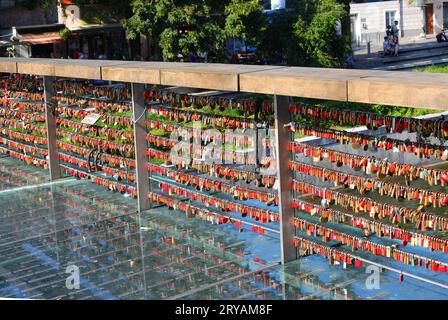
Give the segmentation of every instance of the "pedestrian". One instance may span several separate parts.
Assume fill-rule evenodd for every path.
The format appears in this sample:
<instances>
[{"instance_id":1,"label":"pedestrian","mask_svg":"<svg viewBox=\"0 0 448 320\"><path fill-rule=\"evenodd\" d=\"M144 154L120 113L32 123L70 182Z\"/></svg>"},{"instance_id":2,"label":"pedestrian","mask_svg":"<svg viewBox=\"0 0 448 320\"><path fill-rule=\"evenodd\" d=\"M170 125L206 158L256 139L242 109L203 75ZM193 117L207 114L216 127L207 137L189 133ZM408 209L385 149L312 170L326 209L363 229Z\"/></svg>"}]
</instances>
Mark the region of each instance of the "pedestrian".
<instances>
[{"instance_id":1,"label":"pedestrian","mask_svg":"<svg viewBox=\"0 0 448 320\"><path fill-rule=\"evenodd\" d=\"M397 22L395 19L394 24L391 29L393 39L394 49L394 55L397 56L398 56L399 50L399 35L398 20Z\"/></svg>"},{"instance_id":2,"label":"pedestrian","mask_svg":"<svg viewBox=\"0 0 448 320\"><path fill-rule=\"evenodd\" d=\"M392 48L392 44L390 40L390 37L386 36L384 37L383 46L383 56L384 56L393 55L391 54L395 51Z\"/></svg>"},{"instance_id":3,"label":"pedestrian","mask_svg":"<svg viewBox=\"0 0 448 320\"><path fill-rule=\"evenodd\" d=\"M398 37L399 35L398 21L395 20L393 26L391 28L392 35Z\"/></svg>"},{"instance_id":4,"label":"pedestrian","mask_svg":"<svg viewBox=\"0 0 448 320\"><path fill-rule=\"evenodd\" d=\"M392 36L392 29L391 31L392 27L389 25L387 25L386 28L386 35L387 37Z\"/></svg>"}]
</instances>

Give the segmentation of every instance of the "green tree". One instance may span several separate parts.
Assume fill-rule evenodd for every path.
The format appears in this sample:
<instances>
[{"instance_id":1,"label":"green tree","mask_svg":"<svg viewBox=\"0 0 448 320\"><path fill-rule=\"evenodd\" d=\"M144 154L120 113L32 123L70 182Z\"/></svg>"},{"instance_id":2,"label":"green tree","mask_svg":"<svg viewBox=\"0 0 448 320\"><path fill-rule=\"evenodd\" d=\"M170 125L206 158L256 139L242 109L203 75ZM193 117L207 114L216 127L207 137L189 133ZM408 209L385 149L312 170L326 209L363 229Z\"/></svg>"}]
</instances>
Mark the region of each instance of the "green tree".
<instances>
[{"instance_id":1,"label":"green tree","mask_svg":"<svg viewBox=\"0 0 448 320\"><path fill-rule=\"evenodd\" d=\"M262 37L262 42L260 46L260 50L269 62L279 62L277 57L283 57L284 61L289 65L307 66L328 67L341 67L350 53L350 39L343 30L343 35L338 35L335 27L338 22L343 22L346 17L349 16L348 7L340 2L343 0L321 0L319 1L291 1L288 6L288 10L281 10L270 13L268 20L268 26Z\"/></svg>"},{"instance_id":2,"label":"green tree","mask_svg":"<svg viewBox=\"0 0 448 320\"><path fill-rule=\"evenodd\" d=\"M304 60L307 65L326 67L338 67L342 65L350 52L350 44L347 37L343 34L337 34L336 29L336 25L344 20L348 14L348 8L344 5L339 3L335 0L322 0L315 3L315 6L312 7L313 14L308 15L312 17L309 23L305 22L301 15L294 26L294 34L299 45L305 54Z\"/></svg>"},{"instance_id":3,"label":"green tree","mask_svg":"<svg viewBox=\"0 0 448 320\"><path fill-rule=\"evenodd\" d=\"M192 4L191 1L175 1L167 15L167 21L169 24L162 32L160 36L160 44L165 58L172 60L176 58L176 54L181 53L184 57L191 53L198 55L203 52L207 52L211 50L220 53L224 39L222 29L219 22L222 18L220 15L216 15L215 9L220 7L219 1L211 1L203 0L196 4Z\"/></svg>"},{"instance_id":4,"label":"green tree","mask_svg":"<svg viewBox=\"0 0 448 320\"><path fill-rule=\"evenodd\" d=\"M256 46L260 44L263 34L266 30L266 17L263 13L264 8L260 0L231 0L225 8L225 14L226 18L225 25L225 30L224 32L227 37L236 38L240 38L245 41L246 45L252 46Z\"/></svg>"},{"instance_id":5,"label":"green tree","mask_svg":"<svg viewBox=\"0 0 448 320\"><path fill-rule=\"evenodd\" d=\"M131 0L74 0L73 3L80 7L82 16L81 15L82 20L88 23L102 24L103 23L112 23L120 21L122 19L129 17L131 14Z\"/></svg>"},{"instance_id":6,"label":"green tree","mask_svg":"<svg viewBox=\"0 0 448 320\"><path fill-rule=\"evenodd\" d=\"M268 19L268 26L262 37L262 41L259 48L266 60L270 63L279 62L279 57L283 57L288 65L303 65L305 62L303 58L307 54L299 44L303 41L301 38L299 33L294 33L294 24L303 23L303 28L306 29L307 22L302 20L302 16L306 18L308 16L303 13L307 11L308 4L305 1L302 6L295 7L284 10L274 11L269 14Z\"/></svg>"},{"instance_id":7,"label":"green tree","mask_svg":"<svg viewBox=\"0 0 448 320\"><path fill-rule=\"evenodd\" d=\"M140 32L152 38L153 41L160 46L164 57L169 60L174 60L179 53L186 55L193 53L197 55L205 51L214 50L217 52L222 51L222 45L224 41L223 24L224 19L222 15L224 8L222 1L216 0L201 0L193 2L186 0L154 0L150 1L138 0L134 0L132 3L133 16L123 22L128 30L128 38L135 39Z\"/></svg>"},{"instance_id":8,"label":"green tree","mask_svg":"<svg viewBox=\"0 0 448 320\"><path fill-rule=\"evenodd\" d=\"M264 35L262 46L262 50L267 57L271 57L276 53L284 57L288 65L328 67L341 67L350 53L350 45L349 38L345 33L338 35L336 31L336 24L344 21L349 14L348 7L336 0L321 0L319 1L296 1L286 10L275 12L270 15L268 28Z\"/></svg>"},{"instance_id":9,"label":"green tree","mask_svg":"<svg viewBox=\"0 0 448 320\"><path fill-rule=\"evenodd\" d=\"M167 25L166 18L167 7L168 7L171 1L167 0L153 0L149 1L143 0L133 0L131 4L132 14L130 18L123 20L123 24L127 29L128 38L132 40L137 38L140 33L151 39L155 44L155 50L154 55L157 60L160 60L162 55L161 53L159 44L160 40L160 35Z\"/></svg>"},{"instance_id":10,"label":"green tree","mask_svg":"<svg viewBox=\"0 0 448 320\"><path fill-rule=\"evenodd\" d=\"M342 23L343 29L349 16L348 0L311 0L291 1L287 10L281 10L267 15L262 12L266 7L266 1L259 0L131 0L132 16L124 21L130 39L135 39L140 33L148 36L160 51L156 58L164 57L169 60L176 60L178 54L187 55L191 53L198 55L202 52L214 51L219 57L223 58L223 45L226 38L241 38L250 46L257 46L258 52L268 60L274 56L283 56L289 65L307 65L327 67L341 67L350 51L349 34L338 35L335 28L337 23Z\"/></svg>"}]
</instances>

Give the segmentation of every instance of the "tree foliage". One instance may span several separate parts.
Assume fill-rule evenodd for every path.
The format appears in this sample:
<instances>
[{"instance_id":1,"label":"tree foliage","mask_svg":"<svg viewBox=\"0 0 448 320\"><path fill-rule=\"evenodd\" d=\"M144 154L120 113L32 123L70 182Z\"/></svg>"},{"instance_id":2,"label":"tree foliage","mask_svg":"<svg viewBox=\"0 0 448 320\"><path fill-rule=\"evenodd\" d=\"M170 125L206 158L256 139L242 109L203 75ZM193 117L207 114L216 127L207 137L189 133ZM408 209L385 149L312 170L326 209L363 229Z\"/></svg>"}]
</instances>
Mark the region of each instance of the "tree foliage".
<instances>
[{"instance_id":1,"label":"tree foliage","mask_svg":"<svg viewBox=\"0 0 448 320\"><path fill-rule=\"evenodd\" d=\"M114 23L130 16L131 14L131 0L73 0L74 4L80 7L81 11L81 19L87 23L101 24L104 23Z\"/></svg>"},{"instance_id":2,"label":"tree foliage","mask_svg":"<svg viewBox=\"0 0 448 320\"><path fill-rule=\"evenodd\" d=\"M248 46L256 46L259 55L271 64L282 60L290 65L304 65L328 67L337 67L342 65L350 52L349 19L349 0L302 0L288 1L288 9L265 14L263 10L269 7L269 1L265 0L75 0L74 2L81 7L98 8L108 8L111 14L99 14L99 20L106 21L109 16L129 17L122 21L127 30L128 38L135 39L141 34L148 36L154 42L164 58L175 61L180 53L184 57L190 54L199 55L204 52L214 52L221 62L225 56L224 43L227 38L235 38L243 40ZM41 6L47 8L53 6L57 0L17 0L15 5L29 9ZM344 35L338 35L335 30L335 24L342 22Z\"/></svg>"},{"instance_id":3,"label":"tree foliage","mask_svg":"<svg viewBox=\"0 0 448 320\"><path fill-rule=\"evenodd\" d=\"M162 50L164 57L170 60L174 60L178 54L187 55L191 53L198 55L202 52L212 50L220 50L225 37L221 28L223 17L217 13L222 12L224 8L220 0L201 0L197 1L181 0L153 0L149 1L139 0L134 0L132 3L133 16L123 22L128 29L128 38L135 39L139 33L151 36L159 45Z\"/></svg>"},{"instance_id":4,"label":"tree foliage","mask_svg":"<svg viewBox=\"0 0 448 320\"><path fill-rule=\"evenodd\" d=\"M219 58L224 56L224 43L226 38L238 38L244 40L248 46L257 46L259 55L264 56L267 61L272 61L272 57L282 57L289 65L307 65L329 67L341 66L350 52L349 37L336 34L335 27L337 23L347 21L350 12L345 0L293 1L288 9L267 14L263 13L267 1L261 0L131 0L132 16L123 22L128 31L128 38L135 39L140 33L149 36L160 48L165 58L169 60L176 60L179 53L185 56L191 53L197 55L203 52L214 51Z\"/></svg>"},{"instance_id":5,"label":"tree foliage","mask_svg":"<svg viewBox=\"0 0 448 320\"><path fill-rule=\"evenodd\" d=\"M259 0L231 0L225 8L225 17L226 17L224 34L228 37L237 38L242 38L248 45L253 46L258 45L261 41L262 36L263 38L263 33L266 29L266 18L263 12L263 7Z\"/></svg>"},{"instance_id":6,"label":"tree foliage","mask_svg":"<svg viewBox=\"0 0 448 320\"><path fill-rule=\"evenodd\" d=\"M336 32L336 25L345 19L348 14L348 8L344 5L339 3L335 0L321 0L313 3L300 15L294 26L293 30L296 41L303 55L303 62L308 65L327 67L335 67L343 64L350 50L350 45L345 36Z\"/></svg>"}]
</instances>

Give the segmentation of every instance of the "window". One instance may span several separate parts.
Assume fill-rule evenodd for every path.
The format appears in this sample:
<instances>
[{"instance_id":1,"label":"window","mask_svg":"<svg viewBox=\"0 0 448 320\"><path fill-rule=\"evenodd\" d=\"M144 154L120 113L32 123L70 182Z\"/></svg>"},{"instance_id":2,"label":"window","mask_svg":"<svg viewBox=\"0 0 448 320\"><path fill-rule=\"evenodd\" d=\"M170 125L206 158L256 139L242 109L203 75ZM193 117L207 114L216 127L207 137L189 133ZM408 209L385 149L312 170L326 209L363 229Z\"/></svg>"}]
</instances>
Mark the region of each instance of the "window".
<instances>
[{"instance_id":1,"label":"window","mask_svg":"<svg viewBox=\"0 0 448 320\"><path fill-rule=\"evenodd\" d=\"M386 11L385 14L385 27L389 26L393 26L395 20L396 12L397 11L393 10L391 11Z\"/></svg>"}]
</instances>

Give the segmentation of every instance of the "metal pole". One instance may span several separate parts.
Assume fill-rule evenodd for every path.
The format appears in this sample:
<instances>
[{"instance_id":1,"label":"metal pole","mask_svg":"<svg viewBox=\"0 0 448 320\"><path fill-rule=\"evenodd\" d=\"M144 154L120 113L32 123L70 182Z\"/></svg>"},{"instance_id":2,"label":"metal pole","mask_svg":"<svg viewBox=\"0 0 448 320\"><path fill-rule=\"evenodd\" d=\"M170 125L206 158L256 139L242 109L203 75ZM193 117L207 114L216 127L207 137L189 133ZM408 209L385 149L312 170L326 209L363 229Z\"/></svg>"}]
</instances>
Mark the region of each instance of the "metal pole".
<instances>
[{"instance_id":1,"label":"metal pole","mask_svg":"<svg viewBox=\"0 0 448 320\"><path fill-rule=\"evenodd\" d=\"M136 181L138 200L138 212L140 212L151 208L152 204L148 197L150 190L149 173L146 167L147 160L145 153L148 147L146 139L146 115L145 117L146 108L144 98L144 84L131 83L132 95L133 116L134 122L134 138L135 152L136 174Z\"/></svg>"},{"instance_id":2,"label":"metal pole","mask_svg":"<svg viewBox=\"0 0 448 320\"><path fill-rule=\"evenodd\" d=\"M255 169L257 174L259 171L260 166L259 151L259 130L258 126L259 122L259 113L261 108L262 100L258 97L255 101L255 108L254 123L255 143L255 147L254 145L255 151Z\"/></svg>"},{"instance_id":3,"label":"metal pole","mask_svg":"<svg viewBox=\"0 0 448 320\"><path fill-rule=\"evenodd\" d=\"M54 196L55 196L56 192L57 192L55 184L50 187L51 193L51 198L50 196L51 202L51 209L53 218L54 230L54 236L56 252L56 259L59 265L61 262L59 252L60 251L58 245L58 233L59 235L58 228L58 219L56 215L56 209L57 203Z\"/></svg>"},{"instance_id":4,"label":"metal pole","mask_svg":"<svg viewBox=\"0 0 448 320\"><path fill-rule=\"evenodd\" d=\"M285 96L274 96L275 101L274 105L275 109L275 123L276 127L275 132L277 172L278 186L278 197L279 203L281 252L281 260L282 264L292 261L297 259L297 253L293 243L295 229L292 223L294 215L294 210L291 205L292 201L292 174L289 169L288 165L290 158L288 147L290 140L290 131L284 126L291 122L291 117L288 109L290 98Z\"/></svg>"},{"instance_id":5,"label":"metal pole","mask_svg":"<svg viewBox=\"0 0 448 320\"><path fill-rule=\"evenodd\" d=\"M52 101L55 95L54 80L56 79L53 77L44 76L43 79L44 88L45 106L46 125L47 133L48 155L48 161L50 176L51 181L62 178L62 171L59 164L56 128L57 130L56 119L57 115L56 114L54 102Z\"/></svg>"}]
</instances>

